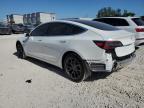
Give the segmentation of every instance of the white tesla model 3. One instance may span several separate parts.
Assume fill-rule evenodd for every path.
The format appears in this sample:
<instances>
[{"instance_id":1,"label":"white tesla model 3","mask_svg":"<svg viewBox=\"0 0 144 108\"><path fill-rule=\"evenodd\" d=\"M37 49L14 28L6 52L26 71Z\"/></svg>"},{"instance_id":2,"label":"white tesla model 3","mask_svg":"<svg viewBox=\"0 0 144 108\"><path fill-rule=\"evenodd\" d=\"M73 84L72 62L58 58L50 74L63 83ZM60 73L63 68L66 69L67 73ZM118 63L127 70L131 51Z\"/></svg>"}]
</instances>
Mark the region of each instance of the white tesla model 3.
<instances>
[{"instance_id":1,"label":"white tesla model 3","mask_svg":"<svg viewBox=\"0 0 144 108\"><path fill-rule=\"evenodd\" d=\"M70 19L68 20L61 20L50 22L43 24L42 24L37 27L29 34L28 34L24 37L18 39L16 43L17 53L19 58L24 58L28 56L31 57L41 60L59 67L63 69L71 80L77 82L79 82L87 78L91 75L91 72L111 72L116 69L118 69L122 67L133 59L135 55L135 44L134 46L135 40L134 35L126 31L118 29L110 25L94 21L90 21L74 19Z\"/></svg>"}]
</instances>

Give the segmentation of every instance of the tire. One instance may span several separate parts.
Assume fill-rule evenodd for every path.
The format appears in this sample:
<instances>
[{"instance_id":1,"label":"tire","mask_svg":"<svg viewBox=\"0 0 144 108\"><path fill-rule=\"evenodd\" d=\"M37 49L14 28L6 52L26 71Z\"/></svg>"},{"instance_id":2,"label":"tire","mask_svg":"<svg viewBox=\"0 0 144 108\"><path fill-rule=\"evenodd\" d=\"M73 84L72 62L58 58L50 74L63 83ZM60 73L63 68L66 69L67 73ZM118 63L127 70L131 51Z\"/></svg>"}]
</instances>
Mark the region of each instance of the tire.
<instances>
[{"instance_id":1,"label":"tire","mask_svg":"<svg viewBox=\"0 0 144 108\"><path fill-rule=\"evenodd\" d=\"M18 58L25 59L26 57L24 50L21 44L19 43L16 44L17 54Z\"/></svg>"},{"instance_id":2,"label":"tire","mask_svg":"<svg viewBox=\"0 0 144 108\"><path fill-rule=\"evenodd\" d=\"M64 59L63 66L64 70L68 77L68 78L74 82L78 82L77 83L82 81L89 77L90 74L88 74L86 66L82 59L76 54L75 53L71 53L71 54L66 55Z\"/></svg>"}]
</instances>

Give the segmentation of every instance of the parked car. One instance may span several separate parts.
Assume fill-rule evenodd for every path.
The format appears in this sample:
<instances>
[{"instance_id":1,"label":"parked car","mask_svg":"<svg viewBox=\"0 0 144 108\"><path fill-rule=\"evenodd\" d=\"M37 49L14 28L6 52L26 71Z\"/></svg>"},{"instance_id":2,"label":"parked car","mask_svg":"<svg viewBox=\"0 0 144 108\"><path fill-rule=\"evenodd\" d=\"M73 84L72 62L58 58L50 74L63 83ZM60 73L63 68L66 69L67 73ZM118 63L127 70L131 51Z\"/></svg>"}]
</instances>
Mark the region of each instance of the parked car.
<instances>
[{"instance_id":1,"label":"parked car","mask_svg":"<svg viewBox=\"0 0 144 108\"><path fill-rule=\"evenodd\" d=\"M141 18L144 22L144 16L141 16Z\"/></svg>"},{"instance_id":2,"label":"parked car","mask_svg":"<svg viewBox=\"0 0 144 108\"><path fill-rule=\"evenodd\" d=\"M126 30L135 34L136 40L136 45L138 45L144 43L144 21L142 21L142 19L138 17L102 17L104 18L94 19L94 21L97 21L109 24L119 28L122 29Z\"/></svg>"},{"instance_id":3,"label":"parked car","mask_svg":"<svg viewBox=\"0 0 144 108\"><path fill-rule=\"evenodd\" d=\"M13 33L24 33L24 30L25 28L23 24L12 24L11 27Z\"/></svg>"},{"instance_id":4,"label":"parked car","mask_svg":"<svg viewBox=\"0 0 144 108\"><path fill-rule=\"evenodd\" d=\"M24 25L25 29L24 28L24 33L29 33L36 27L33 25Z\"/></svg>"},{"instance_id":5,"label":"parked car","mask_svg":"<svg viewBox=\"0 0 144 108\"><path fill-rule=\"evenodd\" d=\"M0 23L0 35L9 35L13 32L11 32L11 28L7 25L6 24Z\"/></svg>"},{"instance_id":6,"label":"parked car","mask_svg":"<svg viewBox=\"0 0 144 108\"><path fill-rule=\"evenodd\" d=\"M37 27L29 34L28 34L24 37L19 38L16 43L17 53L19 58L24 58L28 56L31 57L44 61L64 69L68 76L72 81L79 82L87 78L91 75L91 72L111 72L114 70L122 67L133 59L135 55L135 44L134 46L135 39L133 34L128 32L124 30L121 30L110 25L94 21L80 20L72 19L70 20L60 20L42 24Z\"/></svg>"}]
</instances>

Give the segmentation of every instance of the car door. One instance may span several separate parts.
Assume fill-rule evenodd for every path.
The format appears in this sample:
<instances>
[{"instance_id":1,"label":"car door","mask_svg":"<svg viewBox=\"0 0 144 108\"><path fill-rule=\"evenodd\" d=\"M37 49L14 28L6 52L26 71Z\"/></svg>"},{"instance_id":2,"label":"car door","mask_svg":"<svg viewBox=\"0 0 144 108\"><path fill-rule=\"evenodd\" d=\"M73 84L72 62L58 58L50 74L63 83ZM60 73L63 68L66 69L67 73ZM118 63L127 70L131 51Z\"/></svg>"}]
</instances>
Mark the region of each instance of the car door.
<instances>
[{"instance_id":1,"label":"car door","mask_svg":"<svg viewBox=\"0 0 144 108\"><path fill-rule=\"evenodd\" d=\"M57 62L59 59L62 53L66 51L67 50L69 45L71 41L74 37L77 34L81 33L85 31L86 30L82 28L75 25L70 24L62 22L50 22L52 23L47 23L40 26L35 29L30 35L29 39L27 41L25 46L28 52L28 54L32 56L48 62L53 64L57 64Z\"/></svg>"},{"instance_id":2,"label":"car door","mask_svg":"<svg viewBox=\"0 0 144 108\"><path fill-rule=\"evenodd\" d=\"M48 28L47 32L43 38L42 43L43 47L42 45L42 50L43 50L42 54L44 58L44 59L49 61L49 63L53 63L56 64L58 62L59 58L64 51L65 53L65 49L66 51L72 39L74 38L75 34L77 34L84 31L83 30L83 29L74 25L62 22L53 22L48 24Z\"/></svg>"},{"instance_id":3,"label":"car door","mask_svg":"<svg viewBox=\"0 0 144 108\"><path fill-rule=\"evenodd\" d=\"M42 48L43 44L42 46L43 43L42 43L44 35L47 30L47 24L44 24L39 26L31 32L29 37L26 41L24 46L26 50L26 53L31 56L38 58L41 58L42 56L42 51L43 53Z\"/></svg>"}]
</instances>

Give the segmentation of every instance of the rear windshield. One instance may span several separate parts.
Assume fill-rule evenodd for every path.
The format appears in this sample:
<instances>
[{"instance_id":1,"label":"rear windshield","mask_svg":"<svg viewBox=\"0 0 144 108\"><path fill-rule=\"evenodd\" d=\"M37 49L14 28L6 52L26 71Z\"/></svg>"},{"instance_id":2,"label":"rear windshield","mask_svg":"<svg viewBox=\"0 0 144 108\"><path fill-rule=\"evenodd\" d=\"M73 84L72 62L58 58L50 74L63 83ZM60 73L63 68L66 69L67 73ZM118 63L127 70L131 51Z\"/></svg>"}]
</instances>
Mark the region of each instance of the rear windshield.
<instances>
[{"instance_id":1,"label":"rear windshield","mask_svg":"<svg viewBox=\"0 0 144 108\"><path fill-rule=\"evenodd\" d=\"M144 26L144 21L142 19L138 18L133 18L132 20L134 21L136 25L140 26Z\"/></svg>"},{"instance_id":2,"label":"rear windshield","mask_svg":"<svg viewBox=\"0 0 144 108\"><path fill-rule=\"evenodd\" d=\"M103 23L95 21L79 20L70 20L76 22L90 26L101 30L110 31L114 31L119 30L119 29L110 25Z\"/></svg>"}]
</instances>

